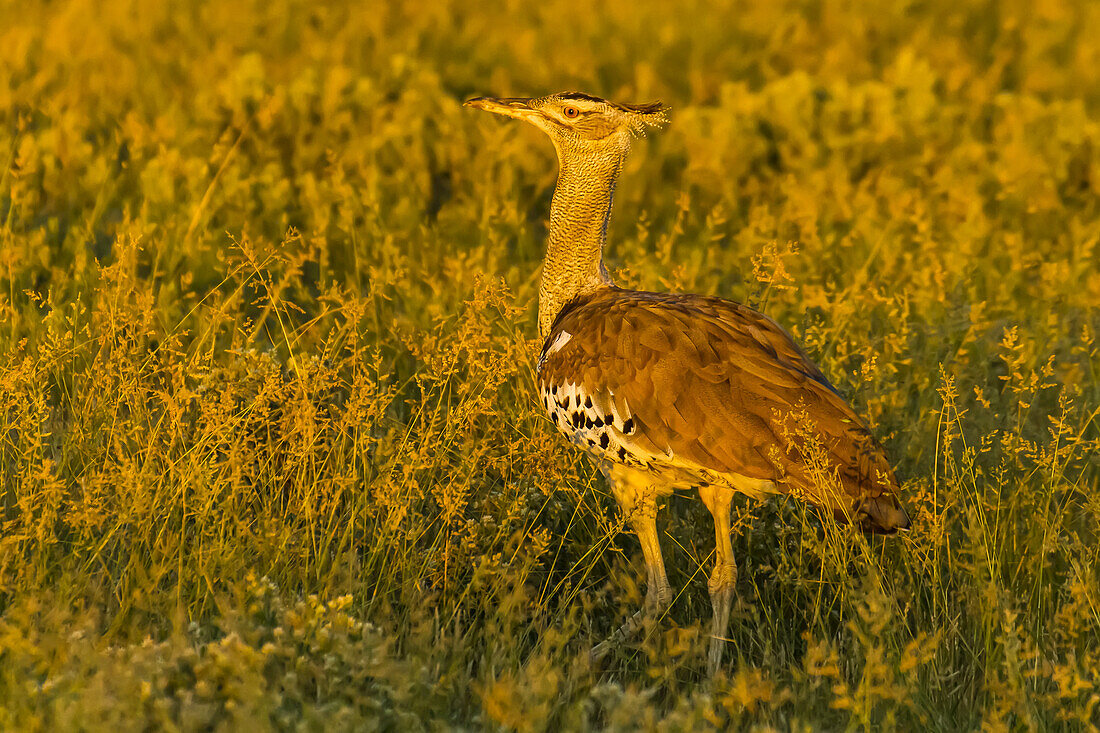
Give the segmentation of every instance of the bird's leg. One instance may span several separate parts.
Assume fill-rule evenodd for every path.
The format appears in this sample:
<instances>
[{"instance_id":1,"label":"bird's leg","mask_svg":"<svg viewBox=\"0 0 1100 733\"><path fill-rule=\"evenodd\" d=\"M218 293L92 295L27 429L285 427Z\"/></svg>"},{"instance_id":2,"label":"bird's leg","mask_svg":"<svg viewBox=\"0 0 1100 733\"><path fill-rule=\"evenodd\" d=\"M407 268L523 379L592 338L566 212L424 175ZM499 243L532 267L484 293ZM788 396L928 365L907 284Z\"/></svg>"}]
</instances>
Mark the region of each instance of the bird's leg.
<instances>
[{"instance_id":1,"label":"bird's leg","mask_svg":"<svg viewBox=\"0 0 1100 733\"><path fill-rule=\"evenodd\" d=\"M671 589L668 581L655 523L656 503L653 499L642 516L632 520L632 525L641 543L647 571L647 591L643 609L655 618L666 610L671 602Z\"/></svg>"},{"instance_id":2,"label":"bird's leg","mask_svg":"<svg viewBox=\"0 0 1100 733\"><path fill-rule=\"evenodd\" d=\"M730 514L733 491L722 487L707 486L699 488L700 496L714 518L716 538L716 560L714 569L708 581L708 585L713 607L713 621L711 638L708 654L708 673L714 676L721 660L737 578L737 569L733 556L730 523Z\"/></svg>"},{"instance_id":3,"label":"bird's leg","mask_svg":"<svg viewBox=\"0 0 1100 733\"><path fill-rule=\"evenodd\" d=\"M634 499L629 515L629 520L641 543L647 571L647 591L643 608L634 613L622 626L607 639L590 650L593 661L599 661L615 646L619 645L632 636L641 628L647 615L657 619L668 607L672 596L659 543L655 520L657 507L655 493L641 496L620 497L620 492L616 491L616 496L626 512L629 503L624 498Z\"/></svg>"}]
</instances>

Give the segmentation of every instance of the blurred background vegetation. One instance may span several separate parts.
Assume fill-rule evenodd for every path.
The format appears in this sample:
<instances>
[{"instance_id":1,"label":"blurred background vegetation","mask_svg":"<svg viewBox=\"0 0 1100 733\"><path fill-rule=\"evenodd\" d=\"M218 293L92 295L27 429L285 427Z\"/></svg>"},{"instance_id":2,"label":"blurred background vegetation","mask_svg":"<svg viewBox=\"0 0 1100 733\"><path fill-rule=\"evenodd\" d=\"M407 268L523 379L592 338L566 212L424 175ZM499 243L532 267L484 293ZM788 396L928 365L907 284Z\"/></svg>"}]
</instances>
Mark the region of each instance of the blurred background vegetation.
<instances>
[{"instance_id":1,"label":"blurred background vegetation","mask_svg":"<svg viewBox=\"0 0 1100 733\"><path fill-rule=\"evenodd\" d=\"M0 631L0 729L726 728L787 729L1085 729L1100 723L1100 569L1098 469L1100 240L1100 5L1089 2L852 1L603 2L172 3L0 0ZM751 303L787 326L876 428L904 481L915 530L888 542L825 526L795 502L737 505L735 540L741 578L726 670L712 681L703 675L711 524L694 496L674 497L660 519L676 599L669 614L600 670L587 667L586 652L641 602L640 555L591 464L556 434L534 400L535 297L556 160L539 132L460 108L468 95L534 95L572 88L627 102L661 99L672 106L672 126L638 143L617 196L608 265L626 286L706 292Z\"/></svg>"}]
</instances>

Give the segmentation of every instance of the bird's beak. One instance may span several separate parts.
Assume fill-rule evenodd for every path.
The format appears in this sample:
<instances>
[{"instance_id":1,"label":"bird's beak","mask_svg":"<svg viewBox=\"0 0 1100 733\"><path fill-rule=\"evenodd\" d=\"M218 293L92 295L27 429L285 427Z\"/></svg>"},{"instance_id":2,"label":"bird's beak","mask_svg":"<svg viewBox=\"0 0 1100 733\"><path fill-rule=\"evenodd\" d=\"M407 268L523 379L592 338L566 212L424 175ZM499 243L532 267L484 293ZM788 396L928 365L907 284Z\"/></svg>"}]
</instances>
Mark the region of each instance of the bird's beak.
<instances>
[{"instance_id":1,"label":"bird's beak","mask_svg":"<svg viewBox=\"0 0 1100 733\"><path fill-rule=\"evenodd\" d=\"M519 98L504 98L476 97L466 101L463 105L523 120L530 120L532 116L539 115L537 111L530 106L531 99Z\"/></svg>"}]
</instances>

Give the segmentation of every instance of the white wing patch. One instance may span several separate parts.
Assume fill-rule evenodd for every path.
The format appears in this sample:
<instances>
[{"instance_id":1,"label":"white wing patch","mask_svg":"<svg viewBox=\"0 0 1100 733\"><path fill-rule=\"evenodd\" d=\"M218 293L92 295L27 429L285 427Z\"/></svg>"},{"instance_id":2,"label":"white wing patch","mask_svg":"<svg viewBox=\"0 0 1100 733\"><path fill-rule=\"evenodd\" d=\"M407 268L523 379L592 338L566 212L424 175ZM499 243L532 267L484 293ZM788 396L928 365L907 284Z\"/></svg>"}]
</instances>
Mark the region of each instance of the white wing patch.
<instances>
[{"instance_id":1,"label":"white wing patch","mask_svg":"<svg viewBox=\"0 0 1100 733\"><path fill-rule=\"evenodd\" d=\"M544 348L538 360L537 371L541 370L547 358L557 352L567 344L572 339L572 334L566 331L560 331L551 343L550 341Z\"/></svg>"}]
</instances>

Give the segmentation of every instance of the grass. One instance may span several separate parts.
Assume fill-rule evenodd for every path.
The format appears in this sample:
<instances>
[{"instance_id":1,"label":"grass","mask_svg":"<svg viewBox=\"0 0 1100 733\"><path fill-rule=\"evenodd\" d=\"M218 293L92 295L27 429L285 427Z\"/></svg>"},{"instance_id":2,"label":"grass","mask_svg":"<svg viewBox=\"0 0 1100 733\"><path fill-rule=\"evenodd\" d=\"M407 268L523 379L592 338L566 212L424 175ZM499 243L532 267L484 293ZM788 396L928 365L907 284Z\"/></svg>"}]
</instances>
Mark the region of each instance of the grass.
<instances>
[{"instance_id":1,"label":"grass","mask_svg":"<svg viewBox=\"0 0 1100 733\"><path fill-rule=\"evenodd\" d=\"M725 729L1087 729L1100 723L1100 568L1097 416L1100 411L1100 11L1083 2L759 3L537 3L390 3L371 8L305 3L2 2L0 67L0 729ZM534 399L535 301L555 159L539 133L460 108L466 96L531 94L574 88L630 102L661 98L673 108L673 125L638 144L618 193L608 263L624 285L718 294L753 304L786 325L875 427L903 480L914 531L895 540L869 539L826 525L795 501L736 505L735 549L741 574L725 670L713 681L703 673L713 532L695 496L675 496L658 517L676 599L669 613L599 670L585 664L586 653L641 603L641 556L592 465L555 433Z\"/></svg>"}]
</instances>

